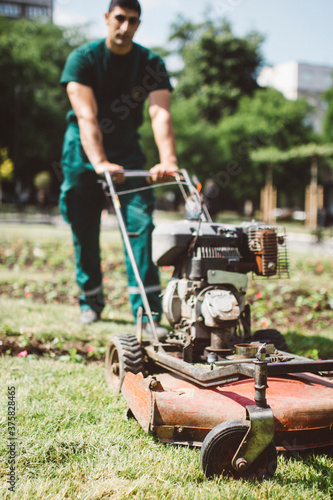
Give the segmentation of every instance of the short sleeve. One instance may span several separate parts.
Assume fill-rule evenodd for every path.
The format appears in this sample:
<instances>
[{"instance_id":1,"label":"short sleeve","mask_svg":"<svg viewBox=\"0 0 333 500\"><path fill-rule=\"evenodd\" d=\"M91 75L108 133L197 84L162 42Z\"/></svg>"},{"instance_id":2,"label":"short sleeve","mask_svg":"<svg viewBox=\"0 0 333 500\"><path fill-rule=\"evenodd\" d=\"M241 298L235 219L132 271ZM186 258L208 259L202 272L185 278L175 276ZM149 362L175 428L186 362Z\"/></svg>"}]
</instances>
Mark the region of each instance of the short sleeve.
<instances>
[{"instance_id":1,"label":"short sleeve","mask_svg":"<svg viewBox=\"0 0 333 500\"><path fill-rule=\"evenodd\" d=\"M73 81L87 86L93 86L93 73L90 61L88 55L79 48L73 51L68 57L64 68L61 76L60 83L65 86L68 83Z\"/></svg>"},{"instance_id":2,"label":"short sleeve","mask_svg":"<svg viewBox=\"0 0 333 500\"><path fill-rule=\"evenodd\" d=\"M147 72L149 73L151 78L150 81L154 82L153 88L150 90L162 90L166 89L172 92L173 88L170 81L170 77L165 65L164 61L158 55L154 55L149 61L148 65L149 69L146 68Z\"/></svg>"}]
</instances>

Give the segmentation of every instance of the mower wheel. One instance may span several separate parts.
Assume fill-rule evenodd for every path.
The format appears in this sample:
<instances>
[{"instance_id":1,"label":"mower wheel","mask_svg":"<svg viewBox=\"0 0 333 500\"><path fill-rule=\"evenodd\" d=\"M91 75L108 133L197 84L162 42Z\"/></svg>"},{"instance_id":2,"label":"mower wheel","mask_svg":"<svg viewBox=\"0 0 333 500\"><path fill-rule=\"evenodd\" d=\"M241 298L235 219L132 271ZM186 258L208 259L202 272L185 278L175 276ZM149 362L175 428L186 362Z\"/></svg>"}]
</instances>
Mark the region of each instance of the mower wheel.
<instances>
[{"instance_id":1,"label":"mower wheel","mask_svg":"<svg viewBox=\"0 0 333 500\"><path fill-rule=\"evenodd\" d=\"M249 428L251 422L240 420L228 421L218 425L209 432L203 442L200 456L202 468L206 477L210 478L223 475L238 479L242 478L247 479L259 479L257 480L268 479L274 475L277 465L277 454L274 444L270 443L267 447L248 468L236 470L231 463L238 448Z\"/></svg>"},{"instance_id":2,"label":"mower wheel","mask_svg":"<svg viewBox=\"0 0 333 500\"><path fill-rule=\"evenodd\" d=\"M107 385L114 391L118 393L121 391L121 388L126 372L137 374L143 371L144 367L144 362L142 349L135 336L131 334L122 334L120 335L115 335L109 343L106 351L105 368L105 373Z\"/></svg>"},{"instance_id":3,"label":"mower wheel","mask_svg":"<svg viewBox=\"0 0 333 500\"><path fill-rule=\"evenodd\" d=\"M252 335L251 340L252 341L267 341L273 343L276 349L283 351L288 352L288 347L286 342L283 336L278 330L274 329L261 329L263 330L258 330Z\"/></svg>"}]
</instances>

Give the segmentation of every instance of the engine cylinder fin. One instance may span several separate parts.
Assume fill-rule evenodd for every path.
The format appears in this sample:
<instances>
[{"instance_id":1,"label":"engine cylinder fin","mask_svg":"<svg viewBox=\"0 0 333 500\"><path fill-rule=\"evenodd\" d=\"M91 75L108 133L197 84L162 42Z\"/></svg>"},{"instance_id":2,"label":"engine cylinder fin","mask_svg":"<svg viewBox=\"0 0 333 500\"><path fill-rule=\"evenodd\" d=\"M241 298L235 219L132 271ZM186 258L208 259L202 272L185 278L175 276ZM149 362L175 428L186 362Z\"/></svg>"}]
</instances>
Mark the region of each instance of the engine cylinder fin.
<instances>
[{"instance_id":1,"label":"engine cylinder fin","mask_svg":"<svg viewBox=\"0 0 333 500\"><path fill-rule=\"evenodd\" d=\"M230 247L198 247L196 250L195 258L199 259L202 258L213 259L220 258L227 259L231 258L235 258L240 259L240 253L238 248Z\"/></svg>"}]
</instances>

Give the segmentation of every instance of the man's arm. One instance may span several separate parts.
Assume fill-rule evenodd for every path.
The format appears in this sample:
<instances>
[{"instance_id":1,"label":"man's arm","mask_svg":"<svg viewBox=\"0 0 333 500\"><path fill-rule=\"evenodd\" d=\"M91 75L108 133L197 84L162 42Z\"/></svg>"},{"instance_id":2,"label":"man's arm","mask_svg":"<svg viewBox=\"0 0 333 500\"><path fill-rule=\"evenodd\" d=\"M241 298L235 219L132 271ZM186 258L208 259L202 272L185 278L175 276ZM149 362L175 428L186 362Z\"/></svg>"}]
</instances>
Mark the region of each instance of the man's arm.
<instances>
[{"instance_id":1,"label":"man's arm","mask_svg":"<svg viewBox=\"0 0 333 500\"><path fill-rule=\"evenodd\" d=\"M119 183L124 181L124 176L119 171L124 169L119 165L111 163L107 160L103 145L103 137L97 119L98 110L95 96L91 87L80 84L76 82L68 82L67 89L68 96L78 121L80 133L81 142L85 152L96 173L100 174L107 170L113 174L114 181Z\"/></svg>"},{"instance_id":2,"label":"man's arm","mask_svg":"<svg viewBox=\"0 0 333 500\"><path fill-rule=\"evenodd\" d=\"M159 153L160 163L154 166L150 171L154 174L153 179L154 181L163 180L168 172L174 172L178 170L175 144L175 140L170 110L170 90L157 90L149 93L149 111L155 140Z\"/></svg>"}]
</instances>

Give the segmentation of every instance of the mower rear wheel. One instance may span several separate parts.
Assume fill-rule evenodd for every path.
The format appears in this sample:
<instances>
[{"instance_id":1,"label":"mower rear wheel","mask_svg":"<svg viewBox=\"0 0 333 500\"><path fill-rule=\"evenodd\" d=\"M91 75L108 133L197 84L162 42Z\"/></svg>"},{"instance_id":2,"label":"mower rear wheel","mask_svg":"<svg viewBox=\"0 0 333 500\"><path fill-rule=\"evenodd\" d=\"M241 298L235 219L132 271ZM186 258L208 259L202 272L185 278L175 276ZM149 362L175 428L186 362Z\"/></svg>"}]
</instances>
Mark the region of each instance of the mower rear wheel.
<instances>
[{"instance_id":1,"label":"mower rear wheel","mask_svg":"<svg viewBox=\"0 0 333 500\"><path fill-rule=\"evenodd\" d=\"M274 475L277 465L277 454L274 444L270 443L266 448L247 469L236 470L232 465L232 460L238 448L249 428L251 422L239 420L237 421L229 421L218 425L209 432L203 442L200 456L202 469L207 478L224 475L238 479L242 478L247 479L256 479L260 480L269 478Z\"/></svg>"},{"instance_id":2,"label":"mower rear wheel","mask_svg":"<svg viewBox=\"0 0 333 500\"><path fill-rule=\"evenodd\" d=\"M254 341L268 341L274 344L275 348L283 351L288 352L288 347L286 342L283 336L278 330L274 329L260 329L262 330L258 330L252 335L251 340Z\"/></svg>"},{"instance_id":3,"label":"mower rear wheel","mask_svg":"<svg viewBox=\"0 0 333 500\"><path fill-rule=\"evenodd\" d=\"M108 345L106 353L105 366L105 373L107 385L114 391L118 393L120 392L126 372L137 374L143 371L144 367L144 359L142 349L135 336L131 334L122 334L114 336Z\"/></svg>"}]
</instances>

